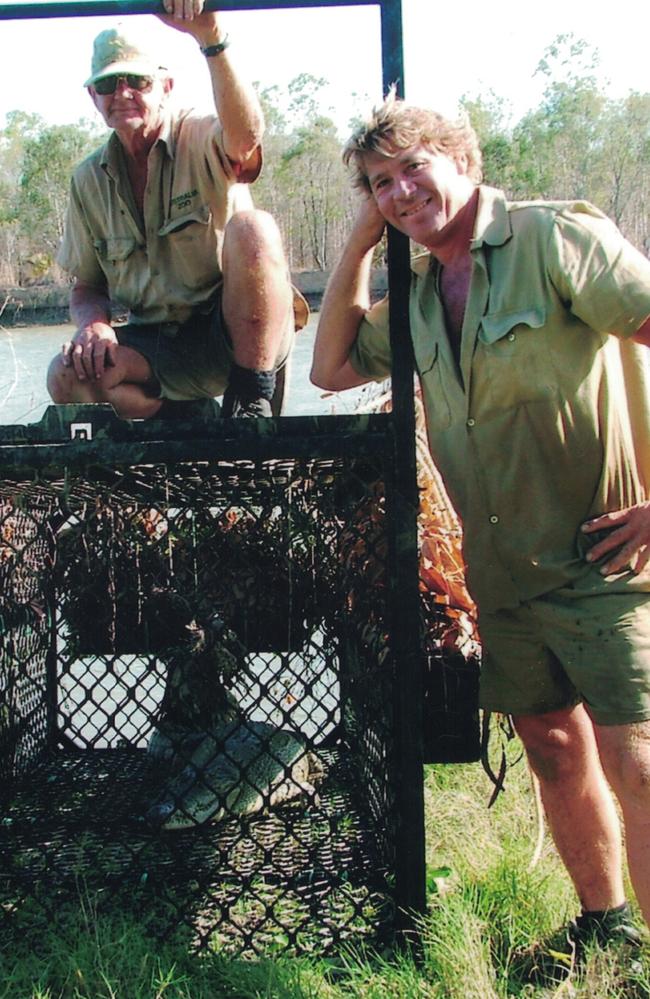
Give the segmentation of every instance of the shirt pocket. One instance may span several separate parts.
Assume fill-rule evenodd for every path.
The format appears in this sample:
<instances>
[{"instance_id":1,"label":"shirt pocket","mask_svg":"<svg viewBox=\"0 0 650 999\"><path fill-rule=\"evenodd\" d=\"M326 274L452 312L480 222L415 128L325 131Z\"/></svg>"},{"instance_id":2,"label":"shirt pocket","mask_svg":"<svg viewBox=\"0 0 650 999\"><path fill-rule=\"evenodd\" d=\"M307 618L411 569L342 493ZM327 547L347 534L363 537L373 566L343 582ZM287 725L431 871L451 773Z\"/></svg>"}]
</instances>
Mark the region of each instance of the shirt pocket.
<instances>
[{"instance_id":1,"label":"shirt pocket","mask_svg":"<svg viewBox=\"0 0 650 999\"><path fill-rule=\"evenodd\" d=\"M201 226L208 225L211 219L211 213L208 205L204 204L199 206L191 211L186 213L180 214L171 219L168 219L159 230L159 235L162 237L170 235L179 235L189 228L195 225ZM191 238L193 234L191 232L185 234Z\"/></svg>"},{"instance_id":2,"label":"shirt pocket","mask_svg":"<svg viewBox=\"0 0 650 999\"><path fill-rule=\"evenodd\" d=\"M167 221L160 229L158 234L173 272L187 287L197 289L207 287L215 283L220 273L219 256L220 249L218 240L212 224L212 215L208 205L203 205Z\"/></svg>"},{"instance_id":3,"label":"shirt pocket","mask_svg":"<svg viewBox=\"0 0 650 999\"><path fill-rule=\"evenodd\" d=\"M104 239L96 240L94 244L99 261L112 297L117 300L125 307L133 308L135 304L133 275L141 265L139 261L139 246L137 240L131 236L109 236Z\"/></svg>"},{"instance_id":4,"label":"shirt pocket","mask_svg":"<svg viewBox=\"0 0 650 999\"><path fill-rule=\"evenodd\" d=\"M488 314L483 317L478 333L477 351L473 368L474 375L473 388L475 399L490 411L501 411L518 407L523 404L546 401L557 396L557 380L554 373L554 358L547 328L547 311L544 305L534 305L507 312Z\"/></svg>"},{"instance_id":5,"label":"shirt pocket","mask_svg":"<svg viewBox=\"0 0 650 999\"><path fill-rule=\"evenodd\" d=\"M112 264L120 264L129 258L134 251L137 245L136 240L132 237L113 236L108 238L95 241L95 248L99 256L102 260Z\"/></svg>"},{"instance_id":6,"label":"shirt pocket","mask_svg":"<svg viewBox=\"0 0 650 999\"><path fill-rule=\"evenodd\" d=\"M521 339L522 334L543 328L546 322L546 309L542 306L534 306L509 312L485 315L482 320L478 335L479 341L491 347L495 347L496 351L504 355L511 355L518 351L520 345L517 341Z\"/></svg>"},{"instance_id":7,"label":"shirt pocket","mask_svg":"<svg viewBox=\"0 0 650 999\"><path fill-rule=\"evenodd\" d=\"M439 345L436 341L430 340L423 342L416 340L414 342L414 353L416 368L418 373L421 377L431 370L436 363L438 356Z\"/></svg>"}]
</instances>

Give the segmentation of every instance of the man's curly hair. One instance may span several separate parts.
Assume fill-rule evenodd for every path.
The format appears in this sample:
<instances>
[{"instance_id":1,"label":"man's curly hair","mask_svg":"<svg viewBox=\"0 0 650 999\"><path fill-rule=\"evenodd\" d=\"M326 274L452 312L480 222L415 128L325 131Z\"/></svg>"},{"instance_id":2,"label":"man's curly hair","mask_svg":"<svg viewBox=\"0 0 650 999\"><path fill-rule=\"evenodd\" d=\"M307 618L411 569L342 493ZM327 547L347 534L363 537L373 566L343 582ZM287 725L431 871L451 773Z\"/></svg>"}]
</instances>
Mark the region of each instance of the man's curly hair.
<instances>
[{"instance_id":1,"label":"man's curly hair","mask_svg":"<svg viewBox=\"0 0 650 999\"><path fill-rule=\"evenodd\" d=\"M358 128L346 143L343 152L343 162L351 169L354 186L368 192L370 188L364 164L364 154L375 153L391 158L397 156L400 151L420 145L426 146L455 160L462 154L466 156L468 165L467 174L472 181L479 184L482 179L482 158L477 135L465 114L455 121L446 118L437 112L409 105L396 97L395 89L391 88L382 105L374 109L369 119Z\"/></svg>"}]
</instances>

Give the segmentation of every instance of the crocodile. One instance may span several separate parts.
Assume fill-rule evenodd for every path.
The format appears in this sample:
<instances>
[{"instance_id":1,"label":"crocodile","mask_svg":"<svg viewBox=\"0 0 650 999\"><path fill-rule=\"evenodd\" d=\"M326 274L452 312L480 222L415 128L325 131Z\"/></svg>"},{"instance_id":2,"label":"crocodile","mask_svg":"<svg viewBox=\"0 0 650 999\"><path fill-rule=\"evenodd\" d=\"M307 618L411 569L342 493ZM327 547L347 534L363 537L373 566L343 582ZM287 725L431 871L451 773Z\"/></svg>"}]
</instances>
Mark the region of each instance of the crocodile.
<instances>
[{"instance_id":1,"label":"crocodile","mask_svg":"<svg viewBox=\"0 0 650 999\"><path fill-rule=\"evenodd\" d=\"M319 763L297 734L246 717L230 688L235 681L244 687L249 673L246 650L233 630L210 608L202 614L178 593L159 591L169 610L165 616L174 638L167 653L168 679L162 703L148 746L148 758L167 775L163 789L145 811L144 818L149 825L167 830L184 829L238 815L246 815L307 795L315 796L313 781L321 774Z\"/></svg>"},{"instance_id":2,"label":"crocodile","mask_svg":"<svg viewBox=\"0 0 650 999\"><path fill-rule=\"evenodd\" d=\"M180 733L156 732L150 743L149 755L172 763L172 776L157 800L147 809L144 818L149 825L166 830L183 830L202 824L250 814L292 801L305 794L313 801L316 794L314 784L322 775L322 767L317 757L308 750L297 735L264 722L251 721L239 715L203 733L186 733L180 743L174 740Z\"/></svg>"}]
</instances>

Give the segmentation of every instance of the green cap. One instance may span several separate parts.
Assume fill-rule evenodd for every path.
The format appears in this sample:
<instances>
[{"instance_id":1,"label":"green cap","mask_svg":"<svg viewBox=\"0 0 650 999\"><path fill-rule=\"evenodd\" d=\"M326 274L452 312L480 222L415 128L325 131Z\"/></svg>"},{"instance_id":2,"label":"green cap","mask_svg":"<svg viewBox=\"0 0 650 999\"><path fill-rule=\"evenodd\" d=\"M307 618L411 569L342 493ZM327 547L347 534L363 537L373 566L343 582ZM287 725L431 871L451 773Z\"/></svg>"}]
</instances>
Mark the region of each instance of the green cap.
<instances>
[{"instance_id":1,"label":"green cap","mask_svg":"<svg viewBox=\"0 0 650 999\"><path fill-rule=\"evenodd\" d=\"M120 24L116 27L104 30L96 38L94 42L91 70L91 75L84 84L85 88L91 86L98 80L107 76L131 74L141 76L156 76L161 70L165 71L166 67L160 65L158 56L151 51L142 36L127 32L124 25Z\"/></svg>"}]
</instances>

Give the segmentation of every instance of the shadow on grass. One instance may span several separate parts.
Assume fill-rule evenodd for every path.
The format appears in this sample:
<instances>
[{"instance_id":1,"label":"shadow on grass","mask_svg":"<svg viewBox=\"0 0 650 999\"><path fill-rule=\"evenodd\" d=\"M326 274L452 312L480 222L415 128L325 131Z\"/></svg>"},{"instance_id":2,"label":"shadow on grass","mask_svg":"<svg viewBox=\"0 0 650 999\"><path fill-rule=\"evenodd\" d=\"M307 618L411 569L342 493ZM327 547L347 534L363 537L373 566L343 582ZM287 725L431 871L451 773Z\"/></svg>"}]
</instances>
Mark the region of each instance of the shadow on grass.
<instances>
[{"instance_id":1,"label":"shadow on grass","mask_svg":"<svg viewBox=\"0 0 650 999\"><path fill-rule=\"evenodd\" d=\"M63 899L57 909L51 899L47 911L34 896L17 905L3 924L3 944L0 956L0 999L162 999L292 999L360 994L352 982L376 978L378 971L393 979L402 972L417 979L416 965L409 956L386 950L382 955L357 947L354 953L344 945L337 956L324 958L316 950L310 956L273 955L272 948L266 953L239 959L213 949L210 945L197 950L195 926L182 922L163 939L153 933L132 905L127 909L80 890L77 900ZM422 994L408 986L395 991L391 985L376 996Z\"/></svg>"}]
</instances>

